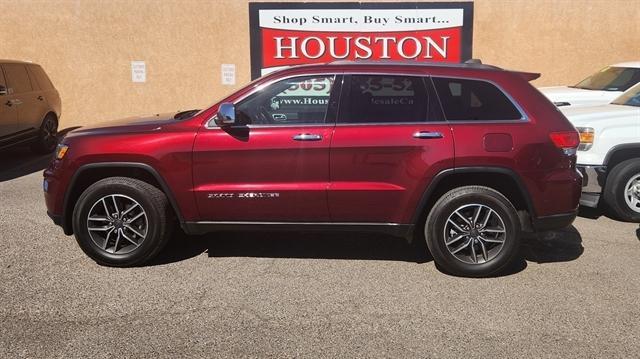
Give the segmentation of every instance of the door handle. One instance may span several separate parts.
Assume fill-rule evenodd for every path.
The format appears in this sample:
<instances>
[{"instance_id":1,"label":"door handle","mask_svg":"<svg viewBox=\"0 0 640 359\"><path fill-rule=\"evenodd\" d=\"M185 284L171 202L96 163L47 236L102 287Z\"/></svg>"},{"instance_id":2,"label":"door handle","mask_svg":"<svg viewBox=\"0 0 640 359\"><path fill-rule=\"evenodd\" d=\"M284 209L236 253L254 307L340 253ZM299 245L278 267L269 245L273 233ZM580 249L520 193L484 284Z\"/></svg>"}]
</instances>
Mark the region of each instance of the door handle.
<instances>
[{"instance_id":1,"label":"door handle","mask_svg":"<svg viewBox=\"0 0 640 359\"><path fill-rule=\"evenodd\" d=\"M440 132L420 131L413 133L413 137L419 139L437 139L442 138L444 137L442 133Z\"/></svg>"},{"instance_id":2,"label":"door handle","mask_svg":"<svg viewBox=\"0 0 640 359\"><path fill-rule=\"evenodd\" d=\"M40 96L37 97L38 100L43 101L44 99L44 97L40 95Z\"/></svg>"},{"instance_id":3,"label":"door handle","mask_svg":"<svg viewBox=\"0 0 640 359\"><path fill-rule=\"evenodd\" d=\"M322 136L317 134L314 134L304 133L302 134L298 134L294 136L293 135L293 140L300 141L318 141L322 139Z\"/></svg>"},{"instance_id":4,"label":"door handle","mask_svg":"<svg viewBox=\"0 0 640 359\"><path fill-rule=\"evenodd\" d=\"M4 104L7 106L11 107L13 104L11 100L9 100Z\"/></svg>"}]
</instances>

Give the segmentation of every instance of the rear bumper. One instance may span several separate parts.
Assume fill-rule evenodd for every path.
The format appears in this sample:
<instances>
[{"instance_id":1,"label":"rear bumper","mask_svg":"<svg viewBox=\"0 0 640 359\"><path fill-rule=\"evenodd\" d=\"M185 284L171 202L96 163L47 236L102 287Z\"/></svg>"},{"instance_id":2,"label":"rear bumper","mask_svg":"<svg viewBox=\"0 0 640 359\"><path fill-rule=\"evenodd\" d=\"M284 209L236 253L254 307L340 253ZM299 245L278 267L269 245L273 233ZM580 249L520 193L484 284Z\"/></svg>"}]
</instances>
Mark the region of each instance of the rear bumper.
<instances>
[{"instance_id":1,"label":"rear bumper","mask_svg":"<svg viewBox=\"0 0 640 359\"><path fill-rule=\"evenodd\" d=\"M577 215L577 211L567 213L559 214L549 216L539 217L532 220L532 224L535 231L546 231L565 228L572 224L575 219Z\"/></svg>"},{"instance_id":2,"label":"rear bumper","mask_svg":"<svg viewBox=\"0 0 640 359\"><path fill-rule=\"evenodd\" d=\"M606 178L606 166L590 165L582 165L578 164L577 167L578 171L583 175L582 190L580 201L580 205L597 208Z\"/></svg>"}]
</instances>

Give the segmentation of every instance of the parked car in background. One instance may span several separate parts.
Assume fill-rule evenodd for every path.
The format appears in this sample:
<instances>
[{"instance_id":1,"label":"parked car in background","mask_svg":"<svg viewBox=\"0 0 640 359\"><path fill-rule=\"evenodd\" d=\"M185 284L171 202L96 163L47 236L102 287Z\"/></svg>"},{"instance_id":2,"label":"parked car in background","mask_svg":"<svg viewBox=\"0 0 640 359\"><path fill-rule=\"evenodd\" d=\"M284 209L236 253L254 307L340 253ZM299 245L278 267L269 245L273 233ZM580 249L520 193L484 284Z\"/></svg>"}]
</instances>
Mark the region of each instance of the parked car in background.
<instances>
[{"instance_id":1,"label":"parked car in background","mask_svg":"<svg viewBox=\"0 0 640 359\"><path fill-rule=\"evenodd\" d=\"M579 131L581 143L578 149L578 168L584 175L582 194L580 204L595 208L601 203L609 209L620 219L628 221L640 221L640 82L607 105L576 108L562 108L563 112Z\"/></svg>"},{"instance_id":2,"label":"parked car in background","mask_svg":"<svg viewBox=\"0 0 640 359\"><path fill-rule=\"evenodd\" d=\"M49 153L55 150L57 143L58 122L61 112L61 102L58 92L41 66L33 63L9 60L0 60L0 149L14 145L28 143L32 145L32 149L38 153Z\"/></svg>"},{"instance_id":3,"label":"parked car in background","mask_svg":"<svg viewBox=\"0 0 640 359\"><path fill-rule=\"evenodd\" d=\"M552 101L555 105L560 107L595 106L609 103L631 87L640 82L640 61L634 62L626 62L608 66L590 76L573 86L542 87L539 90Z\"/></svg>"},{"instance_id":4,"label":"parked car in background","mask_svg":"<svg viewBox=\"0 0 640 359\"><path fill-rule=\"evenodd\" d=\"M555 229L570 225L576 216L582 179L575 167L578 133L557 108L528 82L540 75L508 71L482 64L434 65L403 63L338 62L327 64L293 67L262 77L209 108L72 131L65 137L44 176L44 192L49 216L69 234L74 234L84 252L102 265L135 266L153 258L168 240L175 217L185 233L196 234L223 229L294 230L344 230L381 231L411 238L414 232L423 234L436 263L449 272L469 276L493 275L508 266L517 255L522 231Z\"/></svg>"}]
</instances>

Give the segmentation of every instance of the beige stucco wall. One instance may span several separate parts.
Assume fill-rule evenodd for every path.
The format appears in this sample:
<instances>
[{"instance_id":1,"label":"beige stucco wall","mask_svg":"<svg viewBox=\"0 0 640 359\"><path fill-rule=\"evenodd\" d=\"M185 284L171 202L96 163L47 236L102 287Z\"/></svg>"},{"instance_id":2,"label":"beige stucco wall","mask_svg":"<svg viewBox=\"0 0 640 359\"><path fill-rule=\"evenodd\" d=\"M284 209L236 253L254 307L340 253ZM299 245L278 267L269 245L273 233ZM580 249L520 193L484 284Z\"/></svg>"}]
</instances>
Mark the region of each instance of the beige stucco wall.
<instances>
[{"instance_id":1,"label":"beige stucco wall","mask_svg":"<svg viewBox=\"0 0 640 359\"><path fill-rule=\"evenodd\" d=\"M247 0L28 0L0 0L0 58L28 60L42 64L61 93L63 104L62 127L88 124L117 117L203 107L250 80L248 5ZM474 57L502 67L544 73L535 85L575 83L590 73L610 63L640 59L640 1L550 0L477 0L474 6ZM221 63L234 63L237 68L237 86L221 86L220 67ZM144 60L147 66L147 83L131 83L130 64L131 60Z\"/></svg>"}]
</instances>

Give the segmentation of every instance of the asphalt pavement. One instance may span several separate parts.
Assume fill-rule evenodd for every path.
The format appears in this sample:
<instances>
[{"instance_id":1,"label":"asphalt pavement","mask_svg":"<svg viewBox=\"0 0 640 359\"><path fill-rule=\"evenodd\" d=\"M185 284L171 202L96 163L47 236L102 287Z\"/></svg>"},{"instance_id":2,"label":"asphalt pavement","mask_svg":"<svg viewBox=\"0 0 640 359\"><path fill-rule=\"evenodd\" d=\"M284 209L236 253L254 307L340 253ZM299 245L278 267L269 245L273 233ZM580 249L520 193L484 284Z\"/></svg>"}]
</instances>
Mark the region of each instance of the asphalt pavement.
<instances>
[{"instance_id":1,"label":"asphalt pavement","mask_svg":"<svg viewBox=\"0 0 640 359\"><path fill-rule=\"evenodd\" d=\"M591 218L578 218L571 228L526 237L521 259L503 276L485 279L458 278L439 272L422 243L408 244L401 239L379 235L332 233L216 233L195 238L176 233L171 244L154 263L141 268L117 269L98 266L83 254L72 237L67 237L46 215L41 186L41 172L49 158L25 155L18 149L0 152L0 358L29 357L375 357L637 357L640 350L640 243L637 224L622 223L591 213Z\"/></svg>"}]
</instances>

